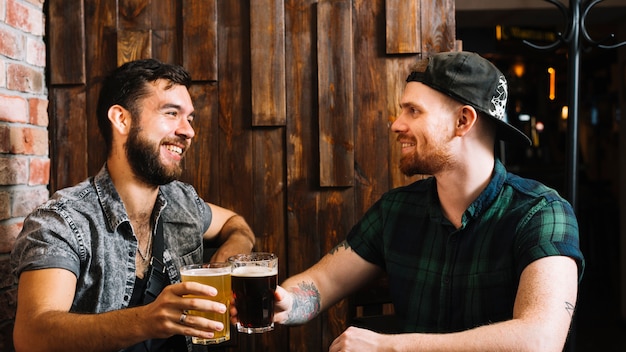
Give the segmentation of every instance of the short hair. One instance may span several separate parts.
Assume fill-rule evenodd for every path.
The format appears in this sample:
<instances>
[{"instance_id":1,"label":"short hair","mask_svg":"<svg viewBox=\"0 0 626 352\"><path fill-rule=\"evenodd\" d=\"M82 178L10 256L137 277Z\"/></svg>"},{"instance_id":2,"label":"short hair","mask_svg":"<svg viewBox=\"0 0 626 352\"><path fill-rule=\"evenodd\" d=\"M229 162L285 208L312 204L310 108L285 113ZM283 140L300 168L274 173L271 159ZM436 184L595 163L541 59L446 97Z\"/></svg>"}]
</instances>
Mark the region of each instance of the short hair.
<instances>
[{"instance_id":1,"label":"short hair","mask_svg":"<svg viewBox=\"0 0 626 352\"><path fill-rule=\"evenodd\" d=\"M111 106L115 105L119 105L130 111L133 116L138 116L141 111L139 101L149 93L148 84L161 79L168 81L170 84L168 88L174 85L182 85L189 88L191 84L191 78L189 73L181 66L161 62L155 59L142 59L123 64L114 70L104 79L99 96L96 113L100 132L105 142L107 150L107 156L110 151L112 143L112 129L111 124L108 118L108 111Z\"/></svg>"},{"instance_id":2,"label":"short hair","mask_svg":"<svg viewBox=\"0 0 626 352\"><path fill-rule=\"evenodd\" d=\"M417 72L424 73L428 67L429 61L426 57L417 61L410 66L409 74L411 72Z\"/></svg>"}]
</instances>

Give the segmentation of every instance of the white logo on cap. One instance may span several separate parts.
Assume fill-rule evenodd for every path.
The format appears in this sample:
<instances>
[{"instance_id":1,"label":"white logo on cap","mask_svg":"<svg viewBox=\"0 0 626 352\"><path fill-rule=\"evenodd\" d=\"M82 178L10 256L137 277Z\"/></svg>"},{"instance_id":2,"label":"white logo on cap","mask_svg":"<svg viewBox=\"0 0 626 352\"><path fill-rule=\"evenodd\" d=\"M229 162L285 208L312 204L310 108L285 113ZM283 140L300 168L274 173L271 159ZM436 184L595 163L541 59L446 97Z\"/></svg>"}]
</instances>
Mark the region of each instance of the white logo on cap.
<instances>
[{"instance_id":1,"label":"white logo on cap","mask_svg":"<svg viewBox=\"0 0 626 352\"><path fill-rule=\"evenodd\" d=\"M488 111L491 115L501 120L505 117L505 110L507 98L507 83L505 77L500 75L499 79L499 83L494 96L492 97L491 102L495 109Z\"/></svg>"}]
</instances>

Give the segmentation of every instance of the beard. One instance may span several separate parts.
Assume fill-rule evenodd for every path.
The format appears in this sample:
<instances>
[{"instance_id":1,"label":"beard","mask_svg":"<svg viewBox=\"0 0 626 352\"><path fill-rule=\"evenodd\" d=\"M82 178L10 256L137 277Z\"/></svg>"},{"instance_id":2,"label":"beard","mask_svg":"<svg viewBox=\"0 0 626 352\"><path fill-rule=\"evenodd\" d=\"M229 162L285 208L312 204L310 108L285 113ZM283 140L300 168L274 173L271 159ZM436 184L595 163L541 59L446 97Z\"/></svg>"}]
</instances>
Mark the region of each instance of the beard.
<instances>
[{"instance_id":1,"label":"beard","mask_svg":"<svg viewBox=\"0 0 626 352\"><path fill-rule=\"evenodd\" d=\"M402 173L407 176L420 175L434 175L446 169L451 163L452 159L447 151L441 148L431 149L430 152L420 153L416 150L401 157L399 164L399 168Z\"/></svg>"},{"instance_id":2,"label":"beard","mask_svg":"<svg viewBox=\"0 0 626 352\"><path fill-rule=\"evenodd\" d=\"M125 145L126 154L132 171L139 179L147 184L157 186L169 183L180 178L182 171L182 166L178 164L169 168L160 161L160 147L161 143L155 144L149 140L141 136L141 128L135 125L131 127L127 141Z\"/></svg>"}]
</instances>

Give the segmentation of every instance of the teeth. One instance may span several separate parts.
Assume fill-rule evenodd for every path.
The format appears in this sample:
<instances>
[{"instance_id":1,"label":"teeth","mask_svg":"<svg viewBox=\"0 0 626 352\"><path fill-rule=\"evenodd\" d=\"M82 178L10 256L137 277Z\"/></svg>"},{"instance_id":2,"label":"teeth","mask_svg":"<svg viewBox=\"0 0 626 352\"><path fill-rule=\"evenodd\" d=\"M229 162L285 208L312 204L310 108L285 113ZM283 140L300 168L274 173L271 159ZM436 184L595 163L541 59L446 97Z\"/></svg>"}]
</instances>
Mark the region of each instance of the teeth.
<instances>
[{"instance_id":1,"label":"teeth","mask_svg":"<svg viewBox=\"0 0 626 352\"><path fill-rule=\"evenodd\" d=\"M182 154L182 148L173 145L169 145L165 147L170 151L178 154Z\"/></svg>"},{"instance_id":2,"label":"teeth","mask_svg":"<svg viewBox=\"0 0 626 352\"><path fill-rule=\"evenodd\" d=\"M401 146L402 148L411 147L415 145L411 143L410 143L402 143Z\"/></svg>"}]
</instances>

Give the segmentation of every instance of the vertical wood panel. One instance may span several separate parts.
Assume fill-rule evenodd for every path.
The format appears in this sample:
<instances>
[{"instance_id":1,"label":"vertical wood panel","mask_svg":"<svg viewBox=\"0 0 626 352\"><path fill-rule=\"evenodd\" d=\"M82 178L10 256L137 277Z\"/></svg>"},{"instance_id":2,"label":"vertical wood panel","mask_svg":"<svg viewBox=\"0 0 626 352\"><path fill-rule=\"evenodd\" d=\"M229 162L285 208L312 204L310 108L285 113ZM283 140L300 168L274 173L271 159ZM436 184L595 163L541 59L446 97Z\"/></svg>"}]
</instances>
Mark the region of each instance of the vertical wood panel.
<instances>
[{"instance_id":1,"label":"vertical wood panel","mask_svg":"<svg viewBox=\"0 0 626 352\"><path fill-rule=\"evenodd\" d=\"M228 64L220 65L218 89L219 95L219 116L218 129L219 146L218 150L221 182L220 189L220 202L225 206L235 210L249 219L253 218L254 206L250 200L253 193L252 174L252 136L250 127L249 80L250 74L248 61L244 61L249 55L249 32L247 25L243 28L242 23L249 23L244 15L248 13L245 2L233 1L218 1L220 15L219 30L219 61Z\"/></svg>"},{"instance_id":2,"label":"vertical wood panel","mask_svg":"<svg viewBox=\"0 0 626 352\"><path fill-rule=\"evenodd\" d=\"M455 49L455 4L454 0L427 0L422 1L421 12L421 28L422 47L421 52L425 57L430 53L446 51L451 51Z\"/></svg>"},{"instance_id":3,"label":"vertical wood panel","mask_svg":"<svg viewBox=\"0 0 626 352\"><path fill-rule=\"evenodd\" d=\"M116 0L101 0L99 1L85 1L85 8L86 17L85 22L86 44L87 100L87 111L86 115L88 139L88 171L91 176L99 171L106 159L106 153L103 139L100 135L97 122L96 111L97 100L100 89L100 83L104 76L117 66L117 36L116 32L117 14Z\"/></svg>"},{"instance_id":4,"label":"vertical wood panel","mask_svg":"<svg viewBox=\"0 0 626 352\"><path fill-rule=\"evenodd\" d=\"M389 170L386 162L389 158L389 115L385 108L388 103L397 106L399 101L399 96L395 90L392 94L383 94L389 91L389 80L397 84L398 72L392 73L386 71L387 62L395 62L399 58L380 54L385 52L385 37L381 35L385 27L384 17L385 9L384 4L374 2L367 0L356 0L353 30L355 34L354 49L354 62L360 63L354 67L355 87L354 95L355 161L356 212L359 217L388 189ZM392 79L388 76L393 73Z\"/></svg>"},{"instance_id":5,"label":"vertical wood panel","mask_svg":"<svg viewBox=\"0 0 626 352\"><path fill-rule=\"evenodd\" d=\"M253 131L253 180L254 188L252 197L254 206L254 217L250 220L255 224L254 229L257 236L256 250L274 252L279 256L279 283L287 278L287 253L285 237L286 222L285 207L286 196L285 185L285 168L284 152L285 148L284 137L285 128L258 128ZM268 351L286 351L288 328L277 326L271 334L264 334L257 336L257 350Z\"/></svg>"},{"instance_id":6,"label":"vertical wood panel","mask_svg":"<svg viewBox=\"0 0 626 352\"><path fill-rule=\"evenodd\" d=\"M181 2L178 0L152 0L150 7L151 7L151 30L159 29L163 30L167 29L172 30L176 30L181 23L180 20L182 15L181 10L182 8L177 5Z\"/></svg>"},{"instance_id":7,"label":"vertical wood panel","mask_svg":"<svg viewBox=\"0 0 626 352\"><path fill-rule=\"evenodd\" d=\"M251 129L250 86L250 75L249 58L250 54L249 7L246 1L217 1L217 11L220 19L217 23L218 62L223 63L219 65L219 127L219 146L218 153L220 172L220 204L241 214L249 221L256 235L260 235L259 224L253 221L258 211L253 203L255 190L253 169L254 157L253 145L254 137ZM267 334L240 334L238 340L238 351L269 351L266 345Z\"/></svg>"},{"instance_id":8,"label":"vertical wood panel","mask_svg":"<svg viewBox=\"0 0 626 352\"><path fill-rule=\"evenodd\" d=\"M162 30L153 30L151 38L152 45L151 46L152 57L161 61L169 63L181 63L180 41L175 30L167 29Z\"/></svg>"},{"instance_id":9,"label":"vertical wood panel","mask_svg":"<svg viewBox=\"0 0 626 352\"><path fill-rule=\"evenodd\" d=\"M182 29L182 54L183 65L190 73L195 80L201 80L216 81L218 77L217 8L217 0L182 0L182 14L183 18Z\"/></svg>"},{"instance_id":10,"label":"vertical wood panel","mask_svg":"<svg viewBox=\"0 0 626 352\"><path fill-rule=\"evenodd\" d=\"M421 49L420 24L420 4L421 0L385 0L386 8L386 54L419 53Z\"/></svg>"},{"instance_id":11,"label":"vertical wood panel","mask_svg":"<svg viewBox=\"0 0 626 352\"><path fill-rule=\"evenodd\" d=\"M285 104L285 58L284 35L284 0L255 0L251 2L250 15L250 26L251 48L252 122L254 126L284 125L286 121Z\"/></svg>"},{"instance_id":12,"label":"vertical wood panel","mask_svg":"<svg viewBox=\"0 0 626 352\"><path fill-rule=\"evenodd\" d=\"M352 2L348 0L329 0L318 3L317 16L317 34L318 82L320 183L321 187L330 186L351 186L354 182L354 142L353 119L353 74L352 70L353 62L352 37Z\"/></svg>"},{"instance_id":13,"label":"vertical wood panel","mask_svg":"<svg viewBox=\"0 0 626 352\"><path fill-rule=\"evenodd\" d=\"M177 0L161 0L155 1L153 0L151 6L152 23L151 27L152 33L152 57L165 62L178 64L182 63L181 58L181 41L178 35L178 27L182 22L182 16L179 5L177 7Z\"/></svg>"},{"instance_id":14,"label":"vertical wood panel","mask_svg":"<svg viewBox=\"0 0 626 352\"><path fill-rule=\"evenodd\" d=\"M219 160L216 152L219 148L218 131L218 91L216 83L198 83L192 85L189 90L193 102L196 115L193 124L195 135L188 153L183 160L183 173L182 180L193 185L205 201L218 204L220 185Z\"/></svg>"},{"instance_id":15,"label":"vertical wood panel","mask_svg":"<svg viewBox=\"0 0 626 352\"><path fill-rule=\"evenodd\" d=\"M49 65L55 69L50 70L50 76L51 84L84 84L86 79L85 70L85 33L83 25L84 17L84 9L82 1L69 0L59 0L55 1L49 1L49 40L50 60Z\"/></svg>"},{"instance_id":16,"label":"vertical wood panel","mask_svg":"<svg viewBox=\"0 0 626 352\"><path fill-rule=\"evenodd\" d=\"M133 29L137 30L142 29L150 29L151 27L152 12L150 10L150 6L151 0L119 0L118 15L118 30L123 29Z\"/></svg>"},{"instance_id":17,"label":"vertical wood panel","mask_svg":"<svg viewBox=\"0 0 626 352\"><path fill-rule=\"evenodd\" d=\"M55 123L50 125L52 142L51 159L51 189L56 190L77 184L88 176L87 163L88 154L83 152L87 149L87 126L85 117L86 95L84 86L65 88L55 88L51 90L50 99L50 115ZM75 151L84 151L81 153L72 153Z\"/></svg>"},{"instance_id":18,"label":"vertical wood panel","mask_svg":"<svg viewBox=\"0 0 626 352\"><path fill-rule=\"evenodd\" d=\"M317 151L318 130L316 120L317 114L316 89L315 34L311 30L316 27L315 5L318 0L285 0L285 37L286 62L285 66L287 87L286 92L287 110L286 143L287 179L287 221L288 227L286 239L288 246L288 262L285 268L289 276L299 273L311 266L320 258L323 233L319 227L318 211L320 207L319 192L319 179ZM323 351L328 349L322 348L322 335L321 324L323 317L319 317L303 326L289 328L289 348L285 351Z\"/></svg>"},{"instance_id":19,"label":"vertical wood panel","mask_svg":"<svg viewBox=\"0 0 626 352\"><path fill-rule=\"evenodd\" d=\"M117 47L117 62L118 66L130 61L152 57L152 34L151 30L143 30L139 31L127 30L118 30L117 35L118 40Z\"/></svg>"}]
</instances>

